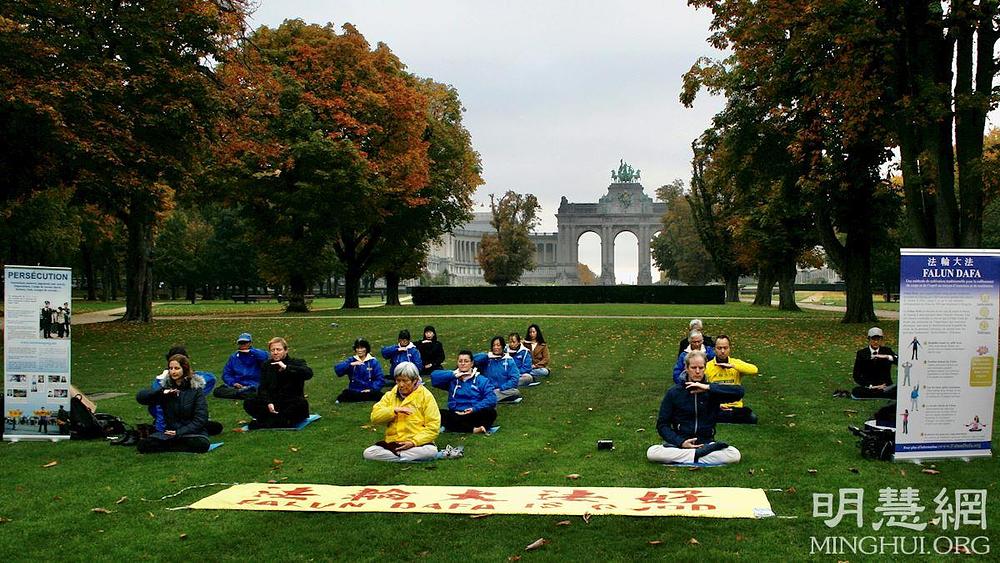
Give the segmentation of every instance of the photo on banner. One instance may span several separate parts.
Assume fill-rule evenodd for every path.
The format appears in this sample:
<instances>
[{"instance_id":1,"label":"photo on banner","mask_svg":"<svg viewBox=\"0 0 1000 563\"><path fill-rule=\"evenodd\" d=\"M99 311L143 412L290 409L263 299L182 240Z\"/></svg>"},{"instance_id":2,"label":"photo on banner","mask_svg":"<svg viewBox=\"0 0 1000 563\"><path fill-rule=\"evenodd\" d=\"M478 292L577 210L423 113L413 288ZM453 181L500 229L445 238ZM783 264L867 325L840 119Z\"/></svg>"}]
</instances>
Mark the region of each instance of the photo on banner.
<instances>
[{"instance_id":1,"label":"photo on banner","mask_svg":"<svg viewBox=\"0 0 1000 563\"><path fill-rule=\"evenodd\" d=\"M17 266L4 266L4 367L3 388L4 439L14 441L27 439L44 440L68 439L71 379L71 305L72 271L68 268Z\"/></svg>"},{"instance_id":2,"label":"photo on banner","mask_svg":"<svg viewBox=\"0 0 1000 563\"><path fill-rule=\"evenodd\" d=\"M899 362L898 363L895 460L990 456L997 366L998 312L1000 305L1000 250L966 249L901 249L900 286Z\"/></svg>"}]
</instances>

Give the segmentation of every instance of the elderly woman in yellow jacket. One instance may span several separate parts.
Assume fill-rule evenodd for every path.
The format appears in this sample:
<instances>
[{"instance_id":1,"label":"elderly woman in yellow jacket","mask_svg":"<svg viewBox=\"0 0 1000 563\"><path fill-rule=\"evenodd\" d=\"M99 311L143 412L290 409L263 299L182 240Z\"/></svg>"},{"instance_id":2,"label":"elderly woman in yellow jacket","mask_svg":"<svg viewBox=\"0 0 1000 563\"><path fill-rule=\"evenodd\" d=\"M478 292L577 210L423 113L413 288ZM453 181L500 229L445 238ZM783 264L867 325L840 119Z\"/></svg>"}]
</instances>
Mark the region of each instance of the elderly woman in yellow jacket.
<instances>
[{"instance_id":1,"label":"elderly woman in yellow jacket","mask_svg":"<svg viewBox=\"0 0 1000 563\"><path fill-rule=\"evenodd\" d=\"M440 430L440 412L432 394L420 381L419 368L411 362L401 362L394 371L396 385L373 406L370 421L374 424L388 424L385 439L365 449L363 456L366 460L385 461L420 461L434 459L438 453L434 441Z\"/></svg>"}]
</instances>

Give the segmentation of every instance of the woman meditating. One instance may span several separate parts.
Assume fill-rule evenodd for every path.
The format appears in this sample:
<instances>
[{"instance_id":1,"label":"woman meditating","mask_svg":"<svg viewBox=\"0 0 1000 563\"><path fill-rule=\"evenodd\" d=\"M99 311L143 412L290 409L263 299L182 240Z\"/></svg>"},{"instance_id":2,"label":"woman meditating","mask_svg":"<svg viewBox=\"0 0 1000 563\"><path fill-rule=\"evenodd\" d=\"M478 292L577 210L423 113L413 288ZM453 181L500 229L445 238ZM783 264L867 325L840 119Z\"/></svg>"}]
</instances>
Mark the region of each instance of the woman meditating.
<instances>
[{"instance_id":1,"label":"woman meditating","mask_svg":"<svg viewBox=\"0 0 1000 563\"><path fill-rule=\"evenodd\" d=\"M489 379L481 375L474 366L472 352L464 349L457 356L457 367L454 371L444 370L436 370L431 374L433 386L449 391L448 410L441 409L442 426L451 432L478 433L486 433L496 420L497 412L495 408L497 401L493 385Z\"/></svg>"},{"instance_id":2,"label":"woman meditating","mask_svg":"<svg viewBox=\"0 0 1000 563\"><path fill-rule=\"evenodd\" d=\"M437 456L437 448L434 442L440 430L441 415L433 395L420 381L419 367L410 362L402 362L396 367L394 374L396 385L373 406L370 419L373 424L387 424L385 439L364 450L363 457L368 460L397 462L404 461L421 461L433 459Z\"/></svg>"},{"instance_id":3,"label":"woman meditating","mask_svg":"<svg viewBox=\"0 0 1000 563\"><path fill-rule=\"evenodd\" d=\"M380 361L370 354L371 346L367 340L360 338L353 343L354 355L335 365L334 370L338 377L349 375L349 385L337 398L337 402L351 402L378 401L381 397L381 390L384 384L384 378Z\"/></svg>"},{"instance_id":4,"label":"woman meditating","mask_svg":"<svg viewBox=\"0 0 1000 563\"><path fill-rule=\"evenodd\" d=\"M208 452L210 444L204 428L208 418L207 404L203 391L206 381L193 372L187 356L177 354L170 357L167 368L168 376L159 388L148 388L140 390L135 398L140 404L151 406L156 405L162 408L164 430L153 433L148 437L139 441L137 447L138 453L155 453L177 451L199 453Z\"/></svg>"}]
</instances>

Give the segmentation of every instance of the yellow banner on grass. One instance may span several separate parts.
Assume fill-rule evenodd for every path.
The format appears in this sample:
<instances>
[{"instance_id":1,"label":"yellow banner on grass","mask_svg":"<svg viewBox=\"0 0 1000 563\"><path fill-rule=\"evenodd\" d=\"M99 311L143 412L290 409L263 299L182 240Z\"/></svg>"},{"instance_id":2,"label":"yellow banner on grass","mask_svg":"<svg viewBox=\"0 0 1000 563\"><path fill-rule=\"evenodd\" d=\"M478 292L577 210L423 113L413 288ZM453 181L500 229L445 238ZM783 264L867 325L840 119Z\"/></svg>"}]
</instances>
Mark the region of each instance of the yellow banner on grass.
<instances>
[{"instance_id":1,"label":"yellow banner on grass","mask_svg":"<svg viewBox=\"0 0 1000 563\"><path fill-rule=\"evenodd\" d=\"M481 514L597 515L602 514L638 516L686 516L728 518L758 518L774 516L763 489L718 487L690 488L549 487L491 487L382 485L360 486L340 486L309 484L277 484L251 483L233 486L194 503L190 508L201 509L263 510L313 512L391 512Z\"/></svg>"}]
</instances>

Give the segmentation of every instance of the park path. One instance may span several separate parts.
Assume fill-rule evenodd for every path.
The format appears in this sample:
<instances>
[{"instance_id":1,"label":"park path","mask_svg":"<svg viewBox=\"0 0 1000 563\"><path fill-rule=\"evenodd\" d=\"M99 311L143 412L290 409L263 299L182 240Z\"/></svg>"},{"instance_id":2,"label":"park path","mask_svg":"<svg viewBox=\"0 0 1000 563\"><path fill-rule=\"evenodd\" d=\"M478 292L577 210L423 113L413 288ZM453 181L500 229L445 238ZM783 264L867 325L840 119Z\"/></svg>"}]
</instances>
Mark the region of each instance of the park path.
<instances>
[{"instance_id":1,"label":"park path","mask_svg":"<svg viewBox=\"0 0 1000 563\"><path fill-rule=\"evenodd\" d=\"M846 307L822 305L809 302L800 301L796 303L800 308L825 311L846 312ZM875 314L879 319L894 320L899 320L899 312L897 311L875 309Z\"/></svg>"},{"instance_id":2,"label":"park path","mask_svg":"<svg viewBox=\"0 0 1000 563\"><path fill-rule=\"evenodd\" d=\"M125 307L72 315L71 320L71 325L79 325L92 324L119 320L126 310Z\"/></svg>"}]
</instances>

